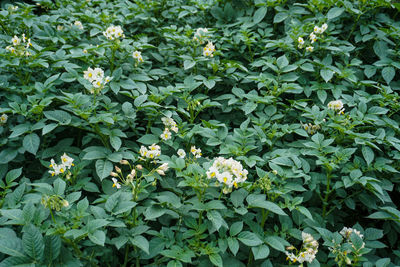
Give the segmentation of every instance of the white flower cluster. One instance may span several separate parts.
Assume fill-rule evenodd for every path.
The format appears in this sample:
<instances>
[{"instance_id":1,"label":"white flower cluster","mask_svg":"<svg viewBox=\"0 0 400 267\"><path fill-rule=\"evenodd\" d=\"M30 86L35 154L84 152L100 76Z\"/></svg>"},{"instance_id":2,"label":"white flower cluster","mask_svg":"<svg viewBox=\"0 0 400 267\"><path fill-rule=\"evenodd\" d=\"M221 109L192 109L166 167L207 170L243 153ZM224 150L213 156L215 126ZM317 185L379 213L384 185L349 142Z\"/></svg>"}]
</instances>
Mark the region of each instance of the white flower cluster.
<instances>
[{"instance_id":1,"label":"white flower cluster","mask_svg":"<svg viewBox=\"0 0 400 267\"><path fill-rule=\"evenodd\" d=\"M304 232L302 232L302 236L303 244L302 248L298 254L297 255L292 252L286 251L285 253L287 256L287 260L289 260L293 262L293 263L297 262L301 263L306 262L311 263L315 258L318 251L318 246L319 246L318 242L314 239L312 235ZM291 246L287 248L287 250L291 250L296 249L292 246Z\"/></svg>"},{"instance_id":2,"label":"white flower cluster","mask_svg":"<svg viewBox=\"0 0 400 267\"><path fill-rule=\"evenodd\" d=\"M139 151L141 156L140 158L141 160L150 159L154 159L158 158L161 154L161 150L160 146L156 145L157 144L153 144L147 148L145 146L141 146L140 151Z\"/></svg>"},{"instance_id":3,"label":"white flower cluster","mask_svg":"<svg viewBox=\"0 0 400 267\"><path fill-rule=\"evenodd\" d=\"M8 118L9 117L5 114L2 114L0 117L0 125L3 124L5 124L7 122Z\"/></svg>"},{"instance_id":4,"label":"white flower cluster","mask_svg":"<svg viewBox=\"0 0 400 267\"><path fill-rule=\"evenodd\" d=\"M206 173L208 179L216 178L219 183L224 185L223 192L226 194L232 191L232 187L238 188L238 184L246 181L248 172L247 170L243 168L242 164L232 158L226 159L222 157L219 157L215 159L213 164Z\"/></svg>"},{"instance_id":5,"label":"white flower cluster","mask_svg":"<svg viewBox=\"0 0 400 267\"><path fill-rule=\"evenodd\" d=\"M75 21L74 23L74 27L75 25L78 29L83 30L84 29L83 24L79 21Z\"/></svg>"},{"instance_id":6,"label":"white flower cluster","mask_svg":"<svg viewBox=\"0 0 400 267\"><path fill-rule=\"evenodd\" d=\"M330 101L328 104L328 108L338 112L338 114L344 114L345 109L343 107L343 102L341 100L337 100L335 101Z\"/></svg>"},{"instance_id":7,"label":"white flower cluster","mask_svg":"<svg viewBox=\"0 0 400 267\"><path fill-rule=\"evenodd\" d=\"M92 84L93 88L90 91L92 94L97 93L109 82L110 82L112 78L108 76L104 78L104 72L101 68L97 68L93 69L89 67L86 72L85 70L84 73L84 79L88 80Z\"/></svg>"},{"instance_id":8,"label":"white flower cluster","mask_svg":"<svg viewBox=\"0 0 400 267\"><path fill-rule=\"evenodd\" d=\"M350 236L353 233L357 235L362 239L363 239L363 236L360 231L356 230L356 229L344 227L339 233L350 243L352 243L351 241ZM362 244L361 248L364 248L365 244L364 242L363 245ZM352 245L354 249L354 245L352 244Z\"/></svg>"},{"instance_id":9,"label":"white flower cluster","mask_svg":"<svg viewBox=\"0 0 400 267\"><path fill-rule=\"evenodd\" d=\"M199 44L203 44L206 39L207 41L207 37L208 29L206 28L198 28L195 33L193 39L195 41L201 43Z\"/></svg>"},{"instance_id":10,"label":"white flower cluster","mask_svg":"<svg viewBox=\"0 0 400 267\"><path fill-rule=\"evenodd\" d=\"M112 40L120 38L124 38L125 36L121 27L122 26L113 26L113 25L109 27L103 33L103 34L107 39Z\"/></svg>"},{"instance_id":11,"label":"white flower cluster","mask_svg":"<svg viewBox=\"0 0 400 267\"><path fill-rule=\"evenodd\" d=\"M11 53L15 54L19 56L30 56L31 54L28 50L30 46L32 46L31 40L26 38L25 34L22 34L22 38L19 38L19 37L15 35L11 40L11 41L13 45L11 46L7 46L5 49L9 51Z\"/></svg>"},{"instance_id":12,"label":"white flower cluster","mask_svg":"<svg viewBox=\"0 0 400 267\"><path fill-rule=\"evenodd\" d=\"M328 26L325 22L321 27L316 26L314 27L314 31L310 33L309 37L311 45L317 41L317 35L315 34L322 34L327 30ZM303 48L305 44L305 40L301 37L298 37L298 48ZM311 52L314 50L314 47L310 45L306 47L306 51Z\"/></svg>"},{"instance_id":13,"label":"white flower cluster","mask_svg":"<svg viewBox=\"0 0 400 267\"><path fill-rule=\"evenodd\" d=\"M306 124L302 124L302 125L305 131L306 130L309 134L313 135L315 133L321 128L320 125L314 125L310 123Z\"/></svg>"},{"instance_id":14,"label":"white flower cluster","mask_svg":"<svg viewBox=\"0 0 400 267\"><path fill-rule=\"evenodd\" d=\"M196 146L191 146L191 150L190 151L194 156L196 158L200 158L202 155L201 149L199 148L194 147Z\"/></svg>"},{"instance_id":15,"label":"white flower cluster","mask_svg":"<svg viewBox=\"0 0 400 267\"><path fill-rule=\"evenodd\" d=\"M56 164L54 160L55 159L51 159L49 167L54 169L48 172L53 176L65 173L65 172L68 168L68 170L74 165L73 163L74 159L70 157L65 153L61 157L61 164ZM68 175L67 176L68 179L70 174Z\"/></svg>"},{"instance_id":16,"label":"white flower cluster","mask_svg":"<svg viewBox=\"0 0 400 267\"><path fill-rule=\"evenodd\" d=\"M141 55L141 52L137 51L135 51L132 53L132 57L139 62L139 63L144 62L144 61Z\"/></svg>"},{"instance_id":17,"label":"white flower cluster","mask_svg":"<svg viewBox=\"0 0 400 267\"><path fill-rule=\"evenodd\" d=\"M208 57L214 57L213 52L215 52L215 47L212 42L209 41L207 45L203 48L203 56Z\"/></svg>"},{"instance_id":18,"label":"white flower cluster","mask_svg":"<svg viewBox=\"0 0 400 267\"><path fill-rule=\"evenodd\" d=\"M161 119L165 127L164 132L160 135L161 139L166 140L172 139L171 138L172 135L170 131L172 131L176 133L178 132L178 130L176 122L171 118L167 117L164 117Z\"/></svg>"}]
</instances>

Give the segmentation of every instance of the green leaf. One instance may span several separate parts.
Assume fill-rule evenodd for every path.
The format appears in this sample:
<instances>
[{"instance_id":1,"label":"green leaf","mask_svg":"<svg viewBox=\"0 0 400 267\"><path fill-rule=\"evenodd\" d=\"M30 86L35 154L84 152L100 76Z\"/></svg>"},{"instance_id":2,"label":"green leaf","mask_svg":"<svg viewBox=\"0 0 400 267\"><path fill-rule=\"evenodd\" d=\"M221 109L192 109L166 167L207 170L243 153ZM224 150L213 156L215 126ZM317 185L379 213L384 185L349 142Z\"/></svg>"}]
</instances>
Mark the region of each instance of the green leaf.
<instances>
[{"instance_id":1,"label":"green leaf","mask_svg":"<svg viewBox=\"0 0 400 267\"><path fill-rule=\"evenodd\" d=\"M176 260L171 260L173 261L169 261L167 265L167 267L183 267L182 263L180 261Z\"/></svg>"},{"instance_id":2,"label":"green leaf","mask_svg":"<svg viewBox=\"0 0 400 267\"><path fill-rule=\"evenodd\" d=\"M36 260L39 261L43 258L44 250L45 245L44 244L43 238L38 228L31 224L30 225L24 227L24 233L22 237L22 245L24 250L27 255Z\"/></svg>"},{"instance_id":3,"label":"green leaf","mask_svg":"<svg viewBox=\"0 0 400 267\"><path fill-rule=\"evenodd\" d=\"M5 164L13 160L18 154L18 150L17 149L9 148L5 148L7 149L3 149L0 153L0 164Z\"/></svg>"},{"instance_id":4,"label":"green leaf","mask_svg":"<svg viewBox=\"0 0 400 267\"><path fill-rule=\"evenodd\" d=\"M267 7L263 6L265 7L260 7L259 10L258 8L254 14L253 19L253 23L256 24L260 23L263 19L267 13Z\"/></svg>"},{"instance_id":5,"label":"green leaf","mask_svg":"<svg viewBox=\"0 0 400 267\"><path fill-rule=\"evenodd\" d=\"M45 250L46 253L44 255L46 259L47 262L50 262L54 260L59 256L61 248L61 239L60 237L56 235L51 235L53 236L44 236Z\"/></svg>"},{"instance_id":6,"label":"green leaf","mask_svg":"<svg viewBox=\"0 0 400 267\"><path fill-rule=\"evenodd\" d=\"M275 236L268 236L267 238L266 236L265 242L272 247L279 251L284 252L285 252L285 244L283 244L279 238Z\"/></svg>"},{"instance_id":7,"label":"green leaf","mask_svg":"<svg viewBox=\"0 0 400 267\"><path fill-rule=\"evenodd\" d=\"M236 256L237 253L239 249L239 243L237 239L232 237L228 237L227 240L229 249L230 249L234 256Z\"/></svg>"},{"instance_id":8,"label":"green leaf","mask_svg":"<svg viewBox=\"0 0 400 267\"><path fill-rule=\"evenodd\" d=\"M97 160L95 166L96 168L96 172L100 179L101 180L110 176L110 172L111 173L113 169L113 165L110 161L106 160Z\"/></svg>"},{"instance_id":9,"label":"green leaf","mask_svg":"<svg viewBox=\"0 0 400 267\"><path fill-rule=\"evenodd\" d=\"M141 95L137 97L134 101L134 106L139 107L147 100L148 96L146 95Z\"/></svg>"},{"instance_id":10,"label":"green leaf","mask_svg":"<svg viewBox=\"0 0 400 267\"><path fill-rule=\"evenodd\" d=\"M216 210L211 210L207 212L207 217L213 224L216 229L219 230L219 229L224 223L224 221L222 217L218 211Z\"/></svg>"},{"instance_id":11,"label":"green leaf","mask_svg":"<svg viewBox=\"0 0 400 267\"><path fill-rule=\"evenodd\" d=\"M238 236L238 240L242 242L244 244L248 246L257 246L262 244L263 243L261 239L255 234L251 232L247 231L242 231Z\"/></svg>"},{"instance_id":12,"label":"green leaf","mask_svg":"<svg viewBox=\"0 0 400 267\"><path fill-rule=\"evenodd\" d=\"M55 110L53 111L45 111L44 113L45 117L49 119L57 122L61 124L62 125L66 125L70 123L71 121L71 115L68 113L64 111L60 110Z\"/></svg>"},{"instance_id":13,"label":"green leaf","mask_svg":"<svg viewBox=\"0 0 400 267\"><path fill-rule=\"evenodd\" d=\"M234 236L241 232L243 228L243 222L241 221L237 222L236 222L231 225L230 230L230 236Z\"/></svg>"},{"instance_id":14,"label":"green leaf","mask_svg":"<svg viewBox=\"0 0 400 267\"><path fill-rule=\"evenodd\" d=\"M22 166L21 168L15 169L8 172L6 176L6 180L7 184L10 184L19 177L22 173Z\"/></svg>"},{"instance_id":15,"label":"green leaf","mask_svg":"<svg viewBox=\"0 0 400 267\"><path fill-rule=\"evenodd\" d=\"M144 135L140 138L136 141L138 142L146 145L151 145L155 143L158 143L159 140L158 137L152 134L148 134Z\"/></svg>"},{"instance_id":16,"label":"green leaf","mask_svg":"<svg viewBox=\"0 0 400 267\"><path fill-rule=\"evenodd\" d=\"M390 258L384 258L380 259L375 262L375 266L378 267L385 267L389 266L390 262L391 262Z\"/></svg>"},{"instance_id":17,"label":"green leaf","mask_svg":"<svg viewBox=\"0 0 400 267\"><path fill-rule=\"evenodd\" d=\"M29 152L35 155L39 147L40 143L40 139L38 135L34 133L32 133L30 134L25 136L23 140L23 147Z\"/></svg>"},{"instance_id":18,"label":"green leaf","mask_svg":"<svg viewBox=\"0 0 400 267\"><path fill-rule=\"evenodd\" d=\"M196 62L192 60L185 60L184 63L184 69L186 70L191 68L195 66Z\"/></svg>"},{"instance_id":19,"label":"green leaf","mask_svg":"<svg viewBox=\"0 0 400 267\"><path fill-rule=\"evenodd\" d=\"M166 210L158 206L149 206L144 213L146 221L147 220L153 220L165 214Z\"/></svg>"},{"instance_id":20,"label":"green leaf","mask_svg":"<svg viewBox=\"0 0 400 267\"><path fill-rule=\"evenodd\" d=\"M303 214L308 218L312 220L313 220L313 218L309 210L306 208L302 206L298 206L300 207L297 207L298 211Z\"/></svg>"},{"instance_id":21,"label":"green leaf","mask_svg":"<svg viewBox=\"0 0 400 267\"><path fill-rule=\"evenodd\" d=\"M58 178L53 182L54 192L54 193L61 196L62 194L63 196L66 186L66 182L59 178Z\"/></svg>"},{"instance_id":22,"label":"green leaf","mask_svg":"<svg viewBox=\"0 0 400 267\"><path fill-rule=\"evenodd\" d=\"M15 237L16 238L1 238L0 241L0 252L10 256L20 257L24 257L25 255L23 252L23 248L22 243L20 239Z\"/></svg>"},{"instance_id":23,"label":"green leaf","mask_svg":"<svg viewBox=\"0 0 400 267\"><path fill-rule=\"evenodd\" d=\"M287 216L287 214L276 204L272 202L265 200L265 195L261 195L251 194L246 199L246 200L249 204L249 206L254 207L262 208L270 211L279 215L282 215Z\"/></svg>"},{"instance_id":24,"label":"green leaf","mask_svg":"<svg viewBox=\"0 0 400 267\"><path fill-rule=\"evenodd\" d=\"M324 82L327 82L332 79L334 72L332 70L328 69L321 69L320 73L321 77L326 81Z\"/></svg>"},{"instance_id":25,"label":"green leaf","mask_svg":"<svg viewBox=\"0 0 400 267\"><path fill-rule=\"evenodd\" d=\"M23 124L21 124L17 125L11 129L12 133L10 134L9 138L14 138L19 136L29 131L31 127L31 125L27 123Z\"/></svg>"},{"instance_id":26,"label":"green leaf","mask_svg":"<svg viewBox=\"0 0 400 267\"><path fill-rule=\"evenodd\" d=\"M365 160L368 166L371 164L374 159L374 153L372 149L370 147L366 146L362 146L362 153Z\"/></svg>"},{"instance_id":27,"label":"green leaf","mask_svg":"<svg viewBox=\"0 0 400 267\"><path fill-rule=\"evenodd\" d=\"M85 154L83 158L83 160L87 160L102 159L106 157L106 154L104 152L95 150L96 151L91 151Z\"/></svg>"},{"instance_id":28,"label":"green leaf","mask_svg":"<svg viewBox=\"0 0 400 267\"><path fill-rule=\"evenodd\" d=\"M270 252L269 248L268 246L263 244L263 245L256 247L252 247L252 250L254 257L255 260L267 258Z\"/></svg>"},{"instance_id":29,"label":"green leaf","mask_svg":"<svg viewBox=\"0 0 400 267\"><path fill-rule=\"evenodd\" d=\"M104 246L104 243L106 239L106 236L104 232L105 231L97 230L93 233L89 233L88 236L91 241L96 244L102 246Z\"/></svg>"},{"instance_id":30,"label":"green leaf","mask_svg":"<svg viewBox=\"0 0 400 267\"><path fill-rule=\"evenodd\" d=\"M217 253L213 253L209 255L209 258L212 263L216 266L221 267L223 267L223 262L221 256Z\"/></svg>"},{"instance_id":31,"label":"green leaf","mask_svg":"<svg viewBox=\"0 0 400 267\"><path fill-rule=\"evenodd\" d=\"M382 76L388 85L391 81L392 81L395 76L395 69L392 67L385 67L382 71Z\"/></svg>"},{"instance_id":32,"label":"green leaf","mask_svg":"<svg viewBox=\"0 0 400 267\"><path fill-rule=\"evenodd\" d=\"M42 128L42 135L45 135L55 129L55 128L59 125L55 123L51 123L46 125Z\"/></svg>"},{"instance_id":33,"label":"green leaf","mask_svg":"<svg viewBox=\"0 0 400 267\"><path fill-rule=\"evenodd\" d=\"M356 235L353 231L353 233L351 233L350 238L351 242L354 246L356 250L358 250L362 248L364 244L364 243L361 237L357 234Z\"/></svg>"},{"instance_id":34,"label":"green leaf","mask_svg":"<svg viewBox=\"0 0 400 267\"><path fill-rule=\"evenodd\" d=\"M289 62L285 55L283 55L277 59L277 66L281 69L282 69L288 65L289 63Z\"/></svg>"},{"instance_id":35,"label":"green leaf","mask_svg":"<svg viewBox=\"0 0 400 267\"><path fill-rule=\"evenodd\" d=\"M121 137L115 136L110 136L110 142L111 146L116 150L114 151L118 151L120 148L122 144L122 142L120 138Z\"/></svg>"},{"instance_id":36,"label":"green leaf","mask_svg":"<svg viewBox=\"0 0 400 267\"><path fill-rule=\"evenodd\" d=\"M131 243L135 246L136 246L142 250L146 253L149 254L149 243L147 239L141 235L138 235L133 238L130 238Z\"/></svg>"},{"instance_id":37,"label":"green leaf","mask_svg":"<svg viewBox=\"0 0 400 267\"><path fill-rule=\"evenodd\" d=\"M330 9L328 13L327 12L327 16L328 20L330 20L340 16L344 11L344 9L343 8L335 7L331 9Z\"/></svg>"}]
</instances>

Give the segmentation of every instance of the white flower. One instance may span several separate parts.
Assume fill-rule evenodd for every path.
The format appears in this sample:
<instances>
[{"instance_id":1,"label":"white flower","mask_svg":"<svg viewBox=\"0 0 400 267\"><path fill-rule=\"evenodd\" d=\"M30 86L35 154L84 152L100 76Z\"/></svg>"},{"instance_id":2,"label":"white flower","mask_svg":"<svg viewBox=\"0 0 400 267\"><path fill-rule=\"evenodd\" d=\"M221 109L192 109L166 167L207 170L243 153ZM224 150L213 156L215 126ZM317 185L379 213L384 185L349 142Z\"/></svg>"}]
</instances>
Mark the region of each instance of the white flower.
<instances>
[{"instance_id":1,"label":"white flower","mask_svg":"<svg viewBox=\"0 0 400 267\"><path fill-rule=\"evenodd\" d=\"M69 169L73 166L75 165L73 163L74 159L70 157L65 153L64 152L63 156L61 156L62 165L63 163L67 169Z\"/></svg>"},{"instance_id":2,"label":"white flower","mask_svg":"<svg viewBox=\"0 0 400 267\"><path fill-rule=\"evenodd\" d=\"M161 155L161 151L160 146L154 144L148 147L150 148L148 150L145 146L141 146L140 150L141 158L139 159L144 160L145 158L150 159L155 159Z\"/></svg>"},{"instance_id":3,"label":"white flower","mask_svg":"<svg viewBox=\"0 0 400 267\"><path fill-rule=\"evenodd\" d=\"M314 48L313 46L308 46L307 48L306 46L306 51L311 52L315 49Z\"/></svg>"},{"instance_id":4,"label":"white flower","mask_svg":"<svg viewBox=\"0 0 400 267\"><path fill-rule=\"evenodd\" d=\"M158 173L161 175L165 175L165 173L169 168L168 163L163 163L162 165L158 167L157 172Z\"/></svg>"},{"instance_id":5,"label":"white flower","mask_svg":"<svg viewBox=\"0 0 400 267\"><path fill-rule=\"evenodd\" d=\"M202 44L204 43L204 39L206 39L206 36L208 32L208 29L206 28L198 28L195 33L193 39L195 41L200 42L198 43Z\"/></svg>"},{"instance_id":6,"label":"white flower","mask_svg":"<svg viewBox=\"0 0 400 267\"><path fill-rule=\"evenodd\" d=\"M103 85L101 80L94 80L92 83L93 87L95 88L99 88Z\"/></svg>"},{"instance_id":7,"label":"white flower","mask_svg":"<svg viewBox=\"0 0 400 267\"><path fill-rule=\"evenodd\" d=\"M94 79L98 80L102 80L104 77L104 71L100 68L95 68L93 71Z\"/></svg>"},{"instance_id":8,"label":"white flower","mask_svg":"<svg viewBox=\"0 0 400 267\"><path fill-rule=\"evenodd\" d=\"M125 37L124 33L123 35L123 31L121 27L122 26L113 26L113 25L109 27L103 33L103 34L107 39L112 40Z\"/></svg>"},{"instance_id":9,"label":"white flower","mask_svg":"<svg viewBox=\"0 0 400 267\"><path fill-rule=\"evenodd\" d=\"M314 32L318 34L320 34L322 29L317 26L314 27Z\"/></svg>"},{"instance_id":10,"label":"white flower","mask_svg":"<svg viewBox=\"0 0 400 267\"><path fill-rule=\"evenodd\" d=\"M57 25L57 29L58 31L62 31L64 28L64 26L62 25Z\"/></svg>"},{"instance_id":11,"label":"white flower","mask_svg":"<svg viewBox=\"0 0 400 267\"><path fill-rule=\"evenodd\" d=\"M303 38L302 37L298 37L298 44L299 42L298 46L299 48L303 48L303 46L305 42Z\"/></svg>"},{"instance_id":12,"label":"white flower","mask_svg":"<svg viewBox=\"0 0 400 267\"><path fill-rule=\"evenodd\" d=\"M135 51L132 53L132 57L138 61L139 62L144 62L144 61L141 55L141 52L137 51Z\"/></svg>"},{"instance_id":13,"label":"white flower","mask_svg":"<svg viewBox=\"0 0 400 267\"><path fill-rule=\"evenodd\" d=\"M201 150L199 147L197 150L195 146L192 146L190 152L191 150L191 152L195 157L196 158L200 158L202 154L201 151Z\"/></svg>"},{"instance_id":14,"label":"white flower","mask_svg":"<svg viewBox=\"0 0 400 267\"><path fill-rule=\"evenodd\" d=\"M5 114L2 114L2 116L0 116L0 124L5 124L7 122L8 118L9 117Z\"/></svg>"},{"instance_id":15,"label":"white flower","mask_svg":"<svg viewBox=\"0 0 400 267\"><path fill-rule=\"evenodd\" d=\"M74 26L78 27L81 31L82 30L84 29L82 23L79 21L75 21L74 24Z\"/></svg>"},{"instance_id":16,"label":"white flower","mask_svg":"<svg viewBox=\"0 0 400 267\"><path fill-rule=\"evenodd\" d=\"M317 36L312 32L309 37L309 38L311 42L312 43L316 42L317 38Z\"/></svg>"},{"instance_id":17,"label":"white flower","mask_svg":"<svg viewBox=\"0 0 400 267\"><path fill-rule=\"evenodd\" d=\"M164 132L160 135L161 139L166 140L164 141L171 139L171 135L172 137L171 133L168 128L165 128Z\"/></svg>"},{"instance_id":18,"label":"white flower","mask_svg":"<svg viewBox=\"0 0 400 267\"><path fill-rule=\"evenodd\" d=\"M325 22L321 27L321 33L325 32L327 30L328 26Z\"/></svg>"},{"instance_id":19,"label":"white flower","mask_svg":"<svg viewBox=\"0 0 400 267\"><path fill-rule=\"evenodd\" d=\"M92 82L96 79L93 78L95 77L94 70L92 68L88 67L89 68L85 71L84 72L84 79L89 80L87 81Z\"/></svg>"},{"instance_id":20,"label":"white flower","mask_svg":"<svg viewBox=\"0 0 400 267\"><path fill-rule=\"evenodd\" d=\"M112 187L116 187L118 189L122 188L121 187L121 186L116 178L112 178L113 183Z\"/></svg>"},{"instance_id":21,"label":"white flower","mask_svg":"<svg viewBox=\"0 0 400 267\"><path fill-rule=\"evenodd\" d=\"M178 156L181 158L185 158L186 154L186 153L183 149L179 149L177 152Z\"/></svg>"},{"instance_id":22,"label":"white flower","mask_svg":"<svg viewBox=\"0 0 400 267\"><path fill-rule=\"evenodd\" d=\"M338 114L344 114L343 102L341 100L338 100L334 101L330 101L328 104L328 108L334 110L338 112Z\"/></svg>"},{"instance_id":23,"label":"white flower","mask_svg":"<svg viewBox=\"0 0 400 267\"><path fill-rule=\"evenodd\" d=\"M14 47L10 46L7 46L5 49L12 53L16 53L14 52L16 51Z\"/></svg>"},{"instance_id":24,"label":"white flower","mask_svg":"<svg viewBox=\"0 0 400 267\"><path fill-rule=\"evenodd\" d=\"M217 176L218 175L219 175L218 169L216 167L212 166L213 167L210 167L206 173L208 179L216 178Z\"/></svg>"},{"instance_id":25,"label":"white flower","mask_svg":"<svg viewBox=\"0 0 400 267\"><path fill-rule=\"evenodd\" d=\"M145 146L141 146L140 151L139 151L142 157L146 157L148 150Z\"/></svg>"},{"instance_id":26,"label":"white flower","mask_svg":"<svg viewBox=\"0 0 400 267\"><path fill-rule=\"evenodd\" d=\"M21 39L19 38L15 35L11 40L14 46L16 46L20 44L21 43Z\"/></svg>"},{"instance_id":27,"label":"white flower","mask_svg":"<svg viewBox=\"0 0 400 267\"><path fill-rule=\"evenodd\" d=\"M213 52L215 51L215 47L212 42L209 41L207 45L204 47L203 52L203 56L208 57L213 57Z\"/></svg>"}]
</instances>

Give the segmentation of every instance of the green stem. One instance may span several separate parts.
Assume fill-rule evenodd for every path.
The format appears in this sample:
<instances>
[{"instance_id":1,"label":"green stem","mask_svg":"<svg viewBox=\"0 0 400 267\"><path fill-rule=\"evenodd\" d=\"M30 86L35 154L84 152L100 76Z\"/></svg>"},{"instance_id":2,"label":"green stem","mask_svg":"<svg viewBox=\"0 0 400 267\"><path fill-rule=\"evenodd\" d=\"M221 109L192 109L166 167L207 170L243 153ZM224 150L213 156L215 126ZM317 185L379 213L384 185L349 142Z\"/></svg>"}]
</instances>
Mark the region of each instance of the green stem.
<instances>
[{"instance_id":1,"label":"green stem","mask_svg":"<svg viewBox=\"0 0 400 267\"><path fill-rule=\"evenodd\" d=\"M124 262L123 267L126 267L128 263L129 249L129 244L127 244L126 247L125 251Z\"/></svg>"},{"instance_id":2,"label":"green stem","mask_svg":"<svg viewBox=\"0 0 400 267\"><path fill-rule=\"evenodd\" d=\"M51 208L49 208L52 220L53 220L54 224L58 224L57 223L54 216Z\"/></svg>"},{"instance_id":3,"label":"green stem","mask_svg":"<svg viewBox=\"0 0 400 267\"><path fill-rule=\"evenodd\" d=\"M327 183L326 187L325 196L323 202L323 209L322 216L325 217L326 215L326 208L327 210L329 196L331 192L330 189L331 174L331 170L328 169L327 176Z\"/></svg>"}]
</instances>

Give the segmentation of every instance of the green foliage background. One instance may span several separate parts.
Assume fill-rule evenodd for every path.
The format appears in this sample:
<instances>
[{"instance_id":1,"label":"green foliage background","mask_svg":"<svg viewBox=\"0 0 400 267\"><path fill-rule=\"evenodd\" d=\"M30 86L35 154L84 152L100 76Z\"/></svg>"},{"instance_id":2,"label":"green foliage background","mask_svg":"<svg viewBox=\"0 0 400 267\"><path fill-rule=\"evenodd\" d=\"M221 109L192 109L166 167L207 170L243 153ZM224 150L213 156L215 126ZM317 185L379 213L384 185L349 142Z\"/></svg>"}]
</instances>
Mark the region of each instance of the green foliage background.
<instances>
[{"instance_id":1,"label":"green foliage background","mask_svg":"<svg viewBox=\"0 0 400 267\"><path fill-rule=\"evenodd\" d=\"M335 1L331 0L245 0L103 1L36 0L34 5L19 2L17 11L4 2L0 14L0 114L8 114L8 121L0 125L0 266L283 266L291 263L286 260L285 249L291 245L300 248L302 231L312 234L319 243L317 258L309 266L345 266L328 248L333 241L341 242L339 232L344 226L358 229L365 237L350 236L354 247L347 248L352 266L400 266L399 234L400 230L399 194L400 122L399 109L400 29L398 1L380 0ZM249 172L247 181L228 194L221 194L221 187L206 178L206 172L217 156L238 159ZM96 97L89 93L90 85L82 76L87 67L100 67L113 79ZM165 176L155 173L156 164L140 160L139 148L154 143L160 144L162 153L160 160L170 166ZM139 174L134 183L113 189L110 173L118 165L126 176L130 171L127 165L119 164L122 159L128 160ZM58 160L65 152L75 160L70 176L52 177L48 172L51 158ZM23 34L32 40L31 56L18 56L6 50L13 36ZM200 27L208 29L216 50L212 58L202 56L203 45L193 41L194 32ZM326 22L329 27L313 45L312 53L298 47L298 37L303 37L309 45L308 34ZM159 137L164 128L161 117L173 117L180 131L165 142ZM115 41L106 40L102 33L109 25L120 25L126 37ZM331 100L341 100L346 108L343 115L326 107ZM188 154L192 145L202 149L202 157L197 159ZM144 62L139 64L131 56L134 50L142 51ZM175 154L178 149L185 149L187 156L184 161ZM319 125L313 133L304 128L304 124ZM43 199L52 199L53 209L42 204ZM81 20L84 30L72 25ZM70 204L66 207L61 205L64 199Z\"/></svg>"}]
</instances>

